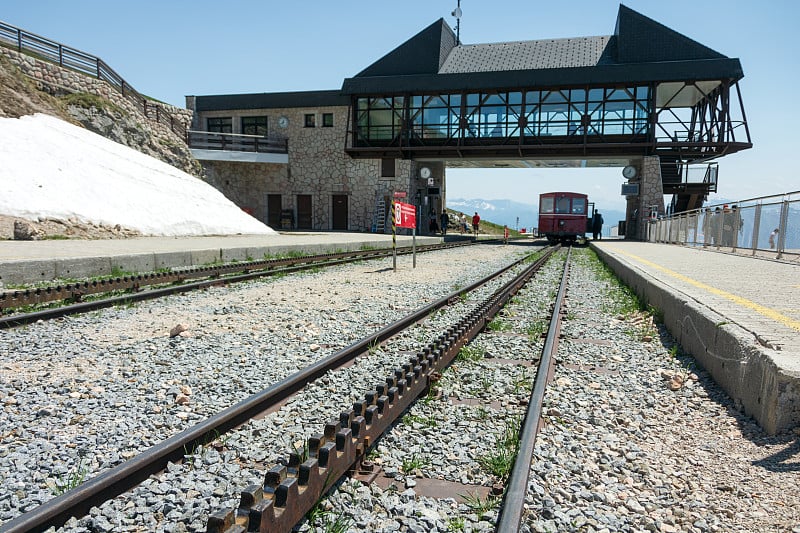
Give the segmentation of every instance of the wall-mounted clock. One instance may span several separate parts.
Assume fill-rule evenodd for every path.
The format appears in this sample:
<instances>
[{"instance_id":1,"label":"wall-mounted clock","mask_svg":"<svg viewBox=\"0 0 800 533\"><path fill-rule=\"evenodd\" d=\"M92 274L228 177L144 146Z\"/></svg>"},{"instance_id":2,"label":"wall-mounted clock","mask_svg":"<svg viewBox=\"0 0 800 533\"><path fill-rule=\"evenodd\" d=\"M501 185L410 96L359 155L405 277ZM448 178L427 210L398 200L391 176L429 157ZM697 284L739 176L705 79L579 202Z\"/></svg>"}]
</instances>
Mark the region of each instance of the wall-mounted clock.
<instances>
[{"instance_id":1,"label":"wall-mounted clock","mask_svg":"<svg viewBox=\"0 0 800 533\"><path fill-rule=\"evenodd\" d=\"M289 121L288 117L282 116L278 118L278 125L280 128L284 128L288 127Z\"/></svg>"},{"instance_id":2,"label":"wall-mounted clock","mask_svg":"<svg viewBox=\"0 0 800 533\"><path fill-rule=\"evenodd\" d=\"M627 179L631 179L636 177L637 173L638 172L636 167L632 165L627 165L629 166L624 167L622 171L622 175Z\"/></svg>"},{"instance_id":3,"label":"wall-mounted clock","mask_svg":"<svg viewBox=\"0 0 800 533\"><path fill-rule=\"evenodd\" d=\"M422 167L420 170L420 174L421 178L426 179L427 179L431 176L431 172L430 168L426 167Z\"/></svg>"}]
</instances>

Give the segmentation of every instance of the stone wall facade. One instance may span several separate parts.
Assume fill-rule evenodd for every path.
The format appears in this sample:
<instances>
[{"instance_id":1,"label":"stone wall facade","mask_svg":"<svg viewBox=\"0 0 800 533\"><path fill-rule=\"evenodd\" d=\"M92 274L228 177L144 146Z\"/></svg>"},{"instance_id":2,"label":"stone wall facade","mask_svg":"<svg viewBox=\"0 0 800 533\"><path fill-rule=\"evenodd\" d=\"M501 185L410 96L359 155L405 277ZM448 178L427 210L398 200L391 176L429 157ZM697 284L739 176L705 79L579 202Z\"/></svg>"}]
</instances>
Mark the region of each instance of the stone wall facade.
<instances>
[{"instance_id":1,"label":"stone wall facade","mask_svg":"<svg viewBox=\"0 0 800 533\"><path fill-rule=\"evenodd\" d=\"M433 186L439 188L440 195L428 196L429 181L419 178L420 163L408 160L393 160L394 170L384 168L381 159L353 159L345 151L349 108L345 106L323 106L261 109L236 109L195 113L191 129L206 130L208 118L231 118L232 133L241 133L241 118L267 116L267 136L288 139L288 164L202 160L206 180L235 203L268 225L270 218L268 195L281 195L281 210L292 210L294 223L292 230L298 227L298 195L310 195L312 209L311 228L300 229L329 230L334 228L333 200L342 194L347 197L347 231L367 231L377 230L376 209L379 201L385 206L384 232L390 231L390 204L394 192L406 193L403 201L419 205L418 226L420 232L427 233L429 216L438 216L444 203L444 163L425 164L432 170ZM332 125L323 125L324 115L332 116ZM306 116L313 116L313 126L306 126ZM193 97L187 97L187 107L194 107Z\"/></svg>"},{"instance_id":2,"label":"stone wall facade","mask_svg":"<svg viewBox=\"0 0 800 533\"><path fill-rule=\"evenodd\" d=\"M637 176L629 182L639 184L639 195L627 197L626 216L626 233L625 238L629 240L643 240L647 238L647 231L651 213L653 212L657 215L665 214L665 209L660 160L658 156L645 156L638 166Z\"/></svg>"}]
</instances>

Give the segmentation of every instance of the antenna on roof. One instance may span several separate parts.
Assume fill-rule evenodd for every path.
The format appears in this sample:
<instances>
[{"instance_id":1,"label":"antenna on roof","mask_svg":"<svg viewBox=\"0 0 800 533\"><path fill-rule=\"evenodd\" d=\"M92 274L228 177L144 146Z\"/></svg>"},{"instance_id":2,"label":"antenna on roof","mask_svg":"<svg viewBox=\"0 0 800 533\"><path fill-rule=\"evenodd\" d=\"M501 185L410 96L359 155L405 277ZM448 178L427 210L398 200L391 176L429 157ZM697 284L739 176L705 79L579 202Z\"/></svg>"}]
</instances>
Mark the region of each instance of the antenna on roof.
<instances>
[{"instance_id":1,"label":"antenna on roof","mask_svg":"<svg viewBox=\"0 0 800 533\"><path fill-rule=\"evenodd\" d=\"M456 27L457 39L457 45L460 45L460 19L462 15L462 11L460 5L461 0L457 0L457 8L450 14L457 19Z\"/></svg>"}]
</instances>

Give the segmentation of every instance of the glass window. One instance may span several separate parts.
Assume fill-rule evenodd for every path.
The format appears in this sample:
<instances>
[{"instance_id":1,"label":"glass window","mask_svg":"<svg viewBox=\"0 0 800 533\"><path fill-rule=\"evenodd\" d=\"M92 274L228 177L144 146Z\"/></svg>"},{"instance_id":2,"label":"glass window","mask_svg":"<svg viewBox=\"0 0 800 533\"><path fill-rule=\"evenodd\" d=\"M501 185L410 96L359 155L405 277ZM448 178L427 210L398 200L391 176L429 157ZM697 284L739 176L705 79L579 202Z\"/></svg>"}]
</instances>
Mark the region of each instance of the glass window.
<instances>
[{"instance_id":1,"label":"glass window","mask_svg":"<svg viewBox=\"0 0 800 533\"><path fill-rule=\"evenodd\" d=\"M553 213L554 207L554 197L542 197L540 201L540 213L545 214Z\"/></svg>"},{"instance_id":2,"label":"glass window","mask_svg":"<svg viewBox=\"0 0 800 533\"><path fill-rule=\"evenodd\" d=\"M253 117L241 117L241 134L252 135L267 136L268 131L267 126L267 116L257 116Z\"/></svg>"},{"instance_id":3,"label":"glass window","mask_svg":"<svg viewBox=\"0 0 800 533\"><path fill-rule=\"evenodd\" d=\"M382 158L381 161L381 177L396 177L396 166L394 158Z\"/></svg>"},{"instance_id":4,"label":"glass window","mask_svg":"<svg viewBox=\"0 0 800 533\"><path fill-rule=\"evenodd\" d=\"M224 133L232 133L232 117L211 117L207 119L207 132Z\"/></svg>"},{"instance_id":5,"label":"glass window","mask_svg":"<svg viewBox=\"0 0 800 533\"><path fill-rule=\"evenodd\" d=\"M583 198L573 198L572 205L572 214L586 214L586 200Z\"/></svg>"},{"instance_id":6,"label":"glass window","mask_svg":"<svg viewBox=\"0 0 800 533\"><path fill-rule=\"evenodd\" d=\"M557 199L555 209L555 213L560 214L570 214L570 198L566 197L561 197Z\"/></svg>"},{"instance_id":7,"label":"glass window","mask_svg":"<svg viewBox=\"0 0 800 533\"><path fill-rule=\"evenodd\" d=\"M572 89L570 92L570 98L573 103L578 102L582 102L586 101L587 94L585 89Z\"/></svg>"},{"instance_id":8,"label":"glass window","mask_svg":"<svg viewBox=\"0 0 800 533\"><path fill-rule=\"evenodd\" d=\"M333 127L333 113L323 113L322 118L322 127Z\"/></svg>"},{"instance_id":9,"label":"glass window","mask_svg":"<svg viewBox=\"0 0 800 533\"><path fill-rule=\"evenodd\" d=\"M589 90L589 96L588 100L591 102L595 102L602 101L604 96L604 90L601 88L594 88Z\"/></svg>"},{"instance_id":10,"label":"glass window","mask_svg":"<svg viewBox=\"0 0 800 533\"><path fill-rule=\"evenodd\" d=\"M311 128L315 127L315 114L311 113L313 114L305 114L304 117L304 126L307 128Z\"/></svg>"},{"instance_id":11,"label":"glass window","mask_svg":"<svg viewBox=\"0 0 800 533\"><path fill-rule=\"evenodd\" d=\"M567 98L559 91L552 91L547 93L544 99L544 102L551 103L562 102L566 102Z\"/></svg>"}]
</instances>

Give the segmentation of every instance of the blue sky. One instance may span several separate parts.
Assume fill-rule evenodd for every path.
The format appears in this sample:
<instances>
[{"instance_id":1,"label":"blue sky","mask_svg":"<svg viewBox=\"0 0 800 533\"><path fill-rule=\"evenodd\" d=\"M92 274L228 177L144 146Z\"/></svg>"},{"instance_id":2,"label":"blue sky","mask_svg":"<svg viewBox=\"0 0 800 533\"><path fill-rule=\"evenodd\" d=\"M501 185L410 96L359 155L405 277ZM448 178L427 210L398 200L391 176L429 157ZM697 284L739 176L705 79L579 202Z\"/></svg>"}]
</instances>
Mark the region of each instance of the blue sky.
<instances>
[{"instance_id":1,"label":"blue sky","mask_svg":"<svg viewBox=\"0 0 800 533\"><path fill-rule=\"evenodd\" d=\"M141 93L183 107L185 95L221 94L333 89L441 16L455 29L455 20L450 14L457 0L407 0L400 2L373 0L304 1L232 0L225 2L201 0L114 2L94 0L5 0L0 8L0 20L101 57ZM719 197L734 200L800 190L800 174L791 162L798 149L797 119L791 109L800 85L800 42L796 34L800 20L800 3L793 0L705 0L627 0L625 5L723 54L740 59L746 76L740 83L754 148L720 159ZM466 44L613 34L619 1L575 0L566 3L525 0L462 0L461 40ZM621 175L619 169L523 170L448 171L447 195L451 197L494 199L506 198L533 203L540 192L565 189L588 192L600 208L624 210L624 197L620 196Z\"/></svg>"}]
</instances>

